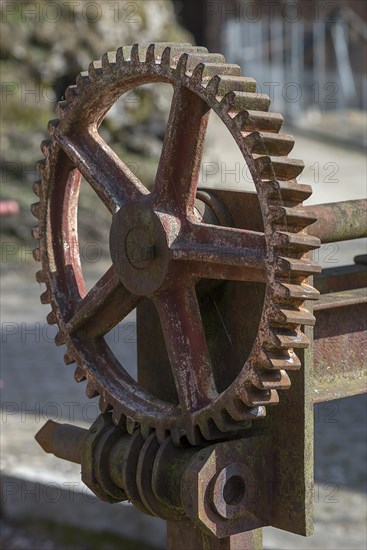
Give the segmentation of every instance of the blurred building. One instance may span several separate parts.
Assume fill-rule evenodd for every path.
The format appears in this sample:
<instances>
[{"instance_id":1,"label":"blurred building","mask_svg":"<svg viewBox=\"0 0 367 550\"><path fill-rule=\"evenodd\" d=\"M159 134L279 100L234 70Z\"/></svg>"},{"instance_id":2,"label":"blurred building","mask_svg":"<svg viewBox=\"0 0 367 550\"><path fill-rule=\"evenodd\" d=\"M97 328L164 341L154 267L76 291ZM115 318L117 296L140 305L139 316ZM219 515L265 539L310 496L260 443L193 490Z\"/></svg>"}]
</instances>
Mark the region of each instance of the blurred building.
<instances>
[{"instance_id":1,"label":"blurred building","mask_svg":"<svg viewBox=\"0 0 367 550\"><path fill-rule=\"evenodd\" d=\"M212 51L218 51L225 54L228 61L241 65L244 73L255 78L261 92L269 94L273 102L273 109L283 112L289 124L354 142L361 145L366 143L367 78L366 51L367 29L367 2L360 0L336 0L332 1L306 0L201 0L189 1L175 2L176 10L181 21L194 35L197 42L203 43Z\"/></svg>"}]
</instances>

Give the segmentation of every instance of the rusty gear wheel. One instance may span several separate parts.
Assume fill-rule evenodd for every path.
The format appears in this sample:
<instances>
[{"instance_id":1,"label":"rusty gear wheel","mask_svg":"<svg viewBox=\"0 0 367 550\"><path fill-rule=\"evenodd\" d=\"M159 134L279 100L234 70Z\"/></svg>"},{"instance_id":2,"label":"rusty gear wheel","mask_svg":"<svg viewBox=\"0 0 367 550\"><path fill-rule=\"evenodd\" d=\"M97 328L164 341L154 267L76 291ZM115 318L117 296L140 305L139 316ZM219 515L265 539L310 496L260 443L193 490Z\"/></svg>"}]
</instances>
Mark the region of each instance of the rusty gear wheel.
<instances>
[{"instance_id":1,"label":"rusty gear wheel","mask_svg":"<svg viewBox=\"0 0 367 550\"><path fill-rule=\"evenodd\" d=\"M87 396L100 395L101 411L112 409L115 423L125 423L130 433L139 425L145 438L154 428L161 442L169 432L177 445L185 434L191 443L217 438L220 433L238 430L251 420L265 415L265 405L278 402L278 391L291 385L286 370L300 368L300 362L293 349L308 347L308 342L300 326L314 324L314 317L302 306L305 299L317 299L319 293L307 283L307 277L320 270L309 258L309 250L319 247L319 239L306 235L305 228L313 221L302 208L302 201L311 195L311 186L297 184L296 179L303 169L303 162L286 157L294 145L292 136L279 133L283 117L269 111L269 96L256 93L254 79L240 76L240 66L225 63L223 56L186 44L159 44L126 46L105 54L77 77L76 85L68 87L58 107L58 119L49 122L50 138L40 145L45 157L37 166L42 178L33 188L40 201L31 207L40 224L34 230L34 237L40 241L33 255L43 265L36 278L47 286L40 300L52 306L48 321L59 326L56 343L67 345L66 363L77 362L76 381L87 380ZM251 352L237 378L220 394L216 388L194 285L200 278L265 282L266 293L258 332ZM211 108L217 114L229 130L243 155L256 187L263 218L264 233L200 223L193 212L204 136ZM98 127L108 110L121 95L137 86L153 82L165 82L173 85L174 94L154 189L151 194L100 137ZM163 402L150 394L127 374L105 342L104 335L134 309L145 296L153 301L159 313L180 404ZM79 255L76 218L79 187L82 174L112 214L110 241L112 266L90 291L86 293Z\"/></svg>"}]
</instances>

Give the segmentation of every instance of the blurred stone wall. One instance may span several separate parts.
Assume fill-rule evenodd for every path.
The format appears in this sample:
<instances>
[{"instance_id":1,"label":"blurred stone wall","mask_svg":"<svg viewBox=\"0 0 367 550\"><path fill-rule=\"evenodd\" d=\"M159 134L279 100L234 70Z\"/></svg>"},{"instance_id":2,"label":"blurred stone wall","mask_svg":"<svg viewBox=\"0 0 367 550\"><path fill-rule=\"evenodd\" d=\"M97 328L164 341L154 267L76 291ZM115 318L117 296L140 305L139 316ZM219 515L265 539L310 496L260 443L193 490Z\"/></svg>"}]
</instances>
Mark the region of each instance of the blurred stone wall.
<instances>
[{"instance_id":1,"label":"blurred stone wall","mask_svg":"<svg viewBox=\"0 0 367 550\"><path fill-rule=\"evenodd\" d=\"M2 234L11 234L23 240L29 240L29 226L33 225L33 220L28 213L29 203L35 201L31 189L37 175L34 170L34 163L41 155L38 144L46 137L46 126L49 119L54 117L55 103L62 98L66 86L75 82L76 74L87 69L90 61L100 58L105 51L112 51L123 45L160 41L192 42L192 36L176 23L174 10L170 0L129 1L49 0L28 1L0 0L1 20L1 49L0 66L2 82L1 139L1 168L2 198L14 198L20 201L21 213L19 217L2 219ZM152 86L146 86L123 101L103 125L103 137L126 161L139 168L139 176L143 177L147 185L151 184L164 130L164 123L169 107L169 97Z\"/></svg>"}]
</instances>

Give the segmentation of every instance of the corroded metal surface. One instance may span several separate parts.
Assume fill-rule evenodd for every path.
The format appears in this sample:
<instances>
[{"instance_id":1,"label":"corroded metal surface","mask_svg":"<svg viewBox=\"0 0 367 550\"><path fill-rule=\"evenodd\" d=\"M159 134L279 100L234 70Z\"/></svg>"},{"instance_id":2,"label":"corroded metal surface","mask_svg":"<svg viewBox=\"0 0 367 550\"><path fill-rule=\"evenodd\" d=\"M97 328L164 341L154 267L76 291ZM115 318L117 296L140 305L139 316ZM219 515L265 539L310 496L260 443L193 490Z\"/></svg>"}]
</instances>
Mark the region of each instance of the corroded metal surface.
<instances>
[{"instance_id":1,"label":"corroded metal surface","mask_svg":"<svg viewBox=\"0 0 367 550\"><path fill-rule=\"evenodd\" d=\"M321 273L314 278L314 287L322 294L337 292L362 288L367 288L367 270L364 264L353 264L355 265L341 266L323 269ZM332 254L336 251L332 250Z\"/></svg>"},{"instance_id":2,"label":"corroded metal surface","mask_svg":"<svg viewBox=\"0 0 367 550\"><path fill-rule=\"evenodd\" d=\"M354 200L331 203L327 203L319 205L306 207L307 212L314 216L317 221L310 226L308 230L308 234L318 236L322 243L329 243L352 239L364 238L367 234L367 199L360 199Z\"/></svg>"},{"instance_id":3,"label":"corroded metal surface","mask_svg":"<svg viewBox=\"0 0 367 550\"><path fill-rule=\"evenodd\" d=\"M273 525L300 533L305 532L298 518L304 514L302 507L302 470L303 460L298 443L303 441L304 435L299 428L303 421L302 410L298 408L299 417L293 420L294 430L298 429L298 436L292 438L292 453L297 462L290 472L284 472L282 460L287 458L287 451L274 440L271 429L248 432L247 437L195 447L187 445L180 448L174 445L169 436L160 445L154 432L144 441L138 429L131 435L113 424L111 413L101 414L88 430L69 425L48 421L35 437L43 449L66 460L70 459L70 448L73 443L79 452L75 462L80 463L82 479L89 489L101 499L111 503L129 500L140 510L151 515L178 522L177 529L190 519L202 531L196 531L195 538L213 542L217 539L223 539L223 544L217 548L226 548L225 543L237 541L236 535L268 525ZM278 435L277 422L275 416L272 420L272 427ZM251 540L251 533L241 541ZM277 515L277 508L283 512ZM312 492L311 484L307 490Z\"/></svg>"},{"instance_id":4,"label":"corroded metal surface","mask_svg":"<svg viewBox=\"0 0 367 550\"><path fill-rule=\"evenodd\" d=\"M41 200L31 208L39 223L33 234L41 242L34 252L35 259L43 262L36 279L47 285L41 300L53 308L47 320L60 326L55 343L67 345L66 363L77 362L76 380L87 380L87 396L100 395L101 411L112 409L114 422L132 431L140 425L144 439L154 429L160 442L168 432L177 445L185 435L193 445L241 429L251 420L265 415L265 405L278 403L278 390L289 386L287 369L301 366L293 350L309 346L300 326L314 324L314 318L303 306L304 299L317 299L318 294L307 282L307 278L320 269L309 257L309 251L319 246L319 239L306 235L305 228L315 220L302 208L302 202L312 194L310 186L297 184L296 179L303 169L303 162L287 157L293 146L293 137L279 133L283 117L269 111L270 97L256 93L254 80L240 76L240 67L226 63L222 55L208 53L205 48L182 45L152 44L148 46L125 47L108 53L89 67L65 93L66 100L58 104L59 119L49 122L50 139L41 144L46 159L37 164L42 178L33 188ZM210 109L217 114L230 131L248 166L255 184L261 211L262 228L218 226L201 222L195 204L203 142ZM123 93L147 82L169 82L175 89L153 193L149 192L99 136L98 127L107 111ZM200 279L230 280L266 285L258 326L247 358L243 357L240 369L225 388L215 379L195 287ZM146 297L153 302L159 315L178 399L173 402L159 399L129 377L102 337ZM113 266L87 294L80 264L77 234L76 212L81 174L85 177L112 215L110 246ZM219 219L213 204L213 215Z\"/></svg>"},{"instance_id":5,"label":"corroded metal surface","mask_svg":"<svg viewBox=\"0 0 367 550\"><path fill-rule=\"evenodd\" d=\"M315 384L313 390L313 398L315 402L325 401L358 394L366 392L367 386L367 288L361 288L326 294L322 296L314 311L317 320L314 337L314 364Z\"/></svg>"},{"instance_id":6,"label":"corroded metal surface","mask_svg":"<svg viewBox=\"0 0 367 550\"><path fill-rule=\"evenodd\" d=\"M52 420L48 420L41 430L36 434L35 438L36 440L45 452L54 454L58 458L79 464L81 463L81 450L86 432L85 429L65 424L60 424Z\"/></svg>"},{"instance_id":7,"label":"corroded metal surface","mask_svg":"<svg viewBox=\"0 0 367 550\"><path fill-rule=\"evenodd\" d=\"M187 521L183 522L168 522L167 529L167 549L170 550L262 550L262 534L261 529L257 529L250 532L235 535L221 539L202 531L200 528Z\"/></svg>"}]
</instances>

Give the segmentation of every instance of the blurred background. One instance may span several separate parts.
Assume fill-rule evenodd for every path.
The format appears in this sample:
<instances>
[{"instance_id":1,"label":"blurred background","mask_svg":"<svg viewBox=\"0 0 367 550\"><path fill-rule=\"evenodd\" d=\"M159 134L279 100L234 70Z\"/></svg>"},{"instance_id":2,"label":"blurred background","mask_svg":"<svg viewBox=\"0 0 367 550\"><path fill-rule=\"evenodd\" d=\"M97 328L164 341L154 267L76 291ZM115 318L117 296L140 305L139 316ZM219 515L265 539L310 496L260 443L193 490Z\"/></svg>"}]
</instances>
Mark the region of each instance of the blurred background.
<instances>
[{"instance_id":1,"label":"blurred background","mask_svg":"<svg viewBox=\"0 0 367 550\"><path fill-rule=\"evenodd\" d=\"M285 130L295 135L296 145L292 155L305 161L305 169L299 181L312 184L314 191L310 204L366 197L366 55L367 18L365 1L202 0L88 1L1 1L1 199L5 201L1 221L1 387L2 398L1 465L2 481L0 550L64 549L165 548L164 523L140 514L128 505L111 506L97 501L81 484L79 468L44 454L32 437L48 418L89 426L98 413L97 403L86 399L83 388L74 382L72 370L63 364L63 350L53 345L54 327L46 325L47 308L40 305L39 296L43 290L34 280L33 242L30 232L35 223L28 206L36 200L31 188L38 175L33 165L41 156L39 144L46 136L46 126L67 86L75 82L76 75L104 53L135 42L191 42L224 54L228 62L240 64L244 75L255 78L260 92L271 95L272 110L284 114ZM315 412L315 535L306 540L271 529L264 529L264 547L270 549L332 548L353 549L366 548L366 400L364 396L318 405ZM169 85L146 85L124 95L108 114L101 128L101 135L148 187L153 185L172 94ZM222 123L213 116L209 126L200 178L201 187L254 189L243 160ZM83 270L90 287L111 263L107 244L111 217L87 184L82 184L78 222ZM320 247L318 261L325 267L353 263L354 255L366 252L366 242L358 240ZM133 369L136 362L136 338L121 337L134 332L135 319L133 315L121 326L111 345L118 343L120 358Z\"/></svg>"}]
</instances>

